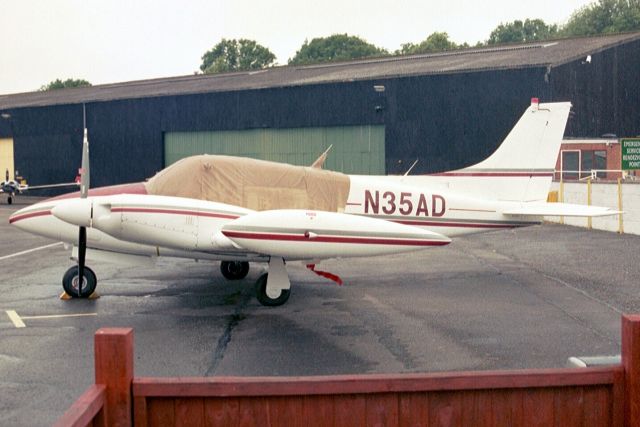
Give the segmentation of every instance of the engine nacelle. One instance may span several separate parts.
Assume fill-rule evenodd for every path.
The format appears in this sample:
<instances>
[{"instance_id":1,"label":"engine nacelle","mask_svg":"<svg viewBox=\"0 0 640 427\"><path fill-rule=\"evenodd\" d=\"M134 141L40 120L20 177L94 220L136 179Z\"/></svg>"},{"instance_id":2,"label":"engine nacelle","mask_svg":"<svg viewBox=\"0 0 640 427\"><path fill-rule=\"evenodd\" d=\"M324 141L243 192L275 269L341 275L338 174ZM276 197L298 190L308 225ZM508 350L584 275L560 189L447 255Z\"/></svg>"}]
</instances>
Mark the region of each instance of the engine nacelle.
<instances>
[{"instance_id":1,"label":"engine nacelle","mask_svg":"<svg viewBox=\"0 0 640 427\"><path fill-rule=\"evenodd\" d=\"M223 225L253 211L220 203L173 197L145 195L117 195L68 200L60 203L52 210L53 215L66 222L79 226L92 227L120 240L142 244L190 251L229 250L236 249L236 245L220 232Z\"/></svg>"}]
</instances>

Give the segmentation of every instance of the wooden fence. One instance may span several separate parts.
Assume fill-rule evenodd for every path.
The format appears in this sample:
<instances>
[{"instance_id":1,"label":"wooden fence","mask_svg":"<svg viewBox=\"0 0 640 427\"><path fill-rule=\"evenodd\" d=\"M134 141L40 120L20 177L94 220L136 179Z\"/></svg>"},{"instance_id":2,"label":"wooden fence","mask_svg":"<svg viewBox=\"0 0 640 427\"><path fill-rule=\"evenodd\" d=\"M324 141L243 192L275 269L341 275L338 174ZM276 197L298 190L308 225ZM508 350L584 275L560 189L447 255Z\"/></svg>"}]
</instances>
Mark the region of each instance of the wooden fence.
<instances>
[{"instance_id":1,"label":"wooden fence","mask_svg":"<svg viewBox=\"0 0 640 427\"><path fill-rule=\"evenodd\" d=\"M195 378L135 378L133 374L133 331L129 329L100 329L95 337L96 381L58 421L58 426L126 426L134 424L138 426L344 426L468 426L640 426L640 316L623 315L622 320L622 364L605 367L587 368L437 373L433 374L365 375L307 377L217 377Z\"/></svg>"}]
</instances>

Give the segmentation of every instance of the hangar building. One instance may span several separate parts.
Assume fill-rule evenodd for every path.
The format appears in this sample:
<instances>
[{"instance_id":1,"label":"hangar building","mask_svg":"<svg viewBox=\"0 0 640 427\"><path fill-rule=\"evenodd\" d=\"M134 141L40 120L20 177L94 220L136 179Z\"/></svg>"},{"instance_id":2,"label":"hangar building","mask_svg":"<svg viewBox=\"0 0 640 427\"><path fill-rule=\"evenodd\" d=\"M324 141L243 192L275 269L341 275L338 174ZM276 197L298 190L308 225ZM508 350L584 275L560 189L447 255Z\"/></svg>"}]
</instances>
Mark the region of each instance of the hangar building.
<instances>
[{"instance_id":1,"label":"hangar building","mask_svg":"<svg viewBox=\"0 0 640 427\"><path fill-rule=\"evenodd\" d=\"M80 164L84 103L91 145L92 187L143 180L183 156L200 153L241 155L308 165L332 143L333 147L325 167L350 174L404 173L414 160L420 159L412 173L427 173L463 167L481 160L492 152L515 123L534 96L542 101L572 101L574 108L565 135L573 137L598 137L604 134L640 136L640 32L406 56L302 66L282 66L257 71L207 75L196 75L101 85L91 87L0 96L0 167L14 169L32 185L73 180Z\"/></svg>"}]
</instances>

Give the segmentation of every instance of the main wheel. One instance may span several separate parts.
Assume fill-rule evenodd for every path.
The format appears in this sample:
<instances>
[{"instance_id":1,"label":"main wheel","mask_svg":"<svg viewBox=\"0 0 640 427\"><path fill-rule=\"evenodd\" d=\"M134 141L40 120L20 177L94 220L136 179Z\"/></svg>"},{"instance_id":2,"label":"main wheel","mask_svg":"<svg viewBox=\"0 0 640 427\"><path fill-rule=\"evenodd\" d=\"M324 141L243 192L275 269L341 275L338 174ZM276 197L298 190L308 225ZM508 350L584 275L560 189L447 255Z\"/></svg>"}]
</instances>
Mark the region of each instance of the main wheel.
<instances>
[{"instance_id":1,"label":"main wheel","mask_svg":"<svg viewBox=\"0 0 640 427\"><path fill-rule=\"evenodd\" d=\"M282 289L279 297L274 299L268 296L266 292L266 287L267 283L268 273L261 275L256 282L256 296L258 300L262 305L267 306L279 306L285 303L289 299L290 293L290 289Z\"/></svg>"},{"instance_id":2,"label":"main wheel","mask_svg":"<svg viewBox=\"0 0 640 427\"><path fill-rule=\"evenodd\" d=\"M250 267L248 262L236 261L222 261L220 265L220 269L222 274L226 279L231 280L239 280L244 278L247 276Z\"/></svg>"},{"instance_id":3,"label":"main wheel","mask_svg":"<svg viewBox=\"0 0 640 427\"><path fill-rule=\"evenodd\" d=\"M62 284L64 289L67 294L74 298L87 298L95 291L97 284L97 279L95 273L89 268L85 266L81 287L79 285L78 266L73 266L67 270L63 277Z\"/></svg>"},{"instance_id":4,"label":"main wheel","mask_svg":"<svg viewBox=\"0 0 640 427\"><path fill-rule=\"evenodd\" d=\"M12 204L12 200L13 201L11 196L8 196L7 202L10 206Z\"/></svg>"}]
</instances>

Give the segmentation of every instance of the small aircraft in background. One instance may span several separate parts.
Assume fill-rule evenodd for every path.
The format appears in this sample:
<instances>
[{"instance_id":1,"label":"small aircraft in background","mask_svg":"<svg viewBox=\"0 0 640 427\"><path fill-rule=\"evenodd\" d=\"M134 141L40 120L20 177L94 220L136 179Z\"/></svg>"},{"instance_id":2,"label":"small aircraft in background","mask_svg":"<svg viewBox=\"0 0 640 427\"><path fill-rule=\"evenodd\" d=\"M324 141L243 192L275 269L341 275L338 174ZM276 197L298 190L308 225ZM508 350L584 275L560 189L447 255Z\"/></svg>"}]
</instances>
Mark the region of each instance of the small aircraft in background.
<instances>
[{"instance_id":1,"label":"small aircraft in background","mask_svg":"<svg viewBox=\"0 0 640 427\"><path fill-rule=\"evenodd\" d=\"M6 169L5 176L5 180L0 183L0 193L4 193L7 194L7 203L12 204L14 199L16 195L21 194L29 190L44 189L76 186L80 185L76 182L70 183L53 184L34 186L30 186L26 184L21 183L15 179L10 179L9 169Z\"/></svg>"},{"instance_id":2,"label":"small aircraft in background","mask_svg":"<svg viewBox=\"0 0 640 427\"><path fill-rule=\"evenodd\" d=\"M290 284L285 262L302 260L313 272L340 282L337 276L315 269L315 264L324 259L392 254L450 244L451 238L468 234L540 224L545 215L594 216L619 214L610 208L546 202L555 164L571 105L567 102L541 104L534 100L498 149L486 160L461 170L420 176L357 176L319 169L237 157L203 155L182 159L157 174L147 182L89 189L89 147L86 128L83 144L80 192L53 198L19 210L10 217L10 223L25 231L73 244L72 257L78 264L68 269L63 278L63 288L72 297L88 297L96 290L97 276L86 264L86 258L141 257L167 256L221 261L221 271L226 279L243 279L249 271L249 262L268 262L268 272L260 276L255 285L257 298L262 305L273 306L284 304L290 296Z\"/></svg>"}]
</instances>

